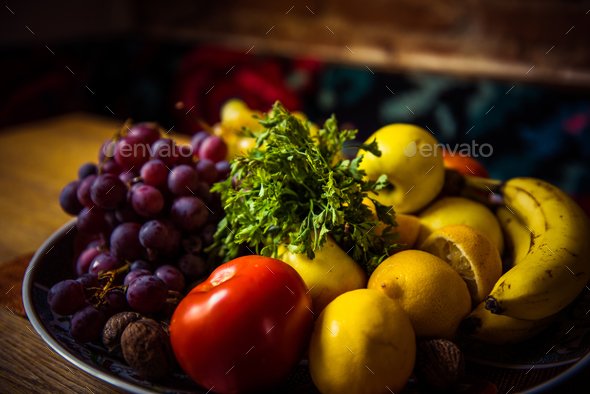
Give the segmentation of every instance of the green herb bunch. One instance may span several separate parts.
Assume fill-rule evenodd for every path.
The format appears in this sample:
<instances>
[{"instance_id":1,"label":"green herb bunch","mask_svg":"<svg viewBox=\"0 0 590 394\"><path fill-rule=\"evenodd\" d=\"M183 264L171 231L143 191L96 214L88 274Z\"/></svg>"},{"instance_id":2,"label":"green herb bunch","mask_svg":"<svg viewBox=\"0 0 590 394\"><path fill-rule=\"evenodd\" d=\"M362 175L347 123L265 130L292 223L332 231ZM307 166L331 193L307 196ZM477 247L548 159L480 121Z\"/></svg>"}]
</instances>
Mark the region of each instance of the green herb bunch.
<instances>
[{"instance_id":1,"label":"green herb bunch","mask_svg":"<svg viewBox=\"0 0 590 394\"><path fill-rule=\"evenodd\" d=\"M358 263L370 272L386 257L396 249L395 234L392 230L395 225L393 208L379 203L370 196L388 185L385 175L375 181L364 180L364 172L358 168L363 156L350 160L341 159L344 142L354 140L357 130L340 130L333 115L315 135L311 136L309 124L290 114L278 101L267 116L259 121L264 128L256 138L256 145L244 156L239 156L232 161L230 177L226 181L216 184L212 190L220 193L225 216L220 222L211 248L225 261L238 256L242 247L247 247L252 252L267 256L276 256L279 244L286 244L292 253L305 253L311 260L329 235ZM360 148L379 156L378 144L374 141ZM363 201L367 197L371 198L376 208L378 221ZM379 236L375 231L378 225L385 227Z\"/></svg>"}]
</instances>

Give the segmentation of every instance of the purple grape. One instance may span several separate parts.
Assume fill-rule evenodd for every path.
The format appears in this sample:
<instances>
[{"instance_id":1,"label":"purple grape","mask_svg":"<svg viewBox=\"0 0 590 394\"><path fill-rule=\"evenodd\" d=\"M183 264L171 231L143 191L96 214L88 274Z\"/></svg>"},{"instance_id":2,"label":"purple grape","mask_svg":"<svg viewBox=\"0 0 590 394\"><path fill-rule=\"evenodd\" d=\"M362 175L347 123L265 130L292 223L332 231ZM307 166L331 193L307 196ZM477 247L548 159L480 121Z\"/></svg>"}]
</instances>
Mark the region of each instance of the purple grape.
<instances>
[{"instance_id":1,"label":"purple grape","mask_svg":"<svg viewBox=\"0 0 590 394\"><path fill-rule=\"evenodd\" d=\"M140 223L129 222L118 225L110 236L110 246L112 254L118 259L132 261L140 258L143 254L144 250L139 241L139 232L141 227Z\"/></svg>"},{"instance_id":2,"label":"purple grape","mask_svg":"<svg viewBox=\"0 0 590 394\"><path fill-rule=\"evenodd\" d=\"M183 239L181 243L182 243L183 250L187 253L192 254L197 254L201 252L203 248L203 243L201 237L195 234L192 234L187 237Z\"/></svg>"},{"instance_id":3,"label":"purple grape","mask_svg":"<svg viewBox=\"0 0 590 394\"><path fill-rule=\"evenodd\" d=\"M196 169L200 180L209 184L210 185L218 180L219 175L217 171L216 164L210 160L206 159L200 159L196 165Z\"/></svg>"},{"instance_id":4,"label":"purple grape","mask_svg":"<svg viewBox=\"0 0 590 394\"><path fill-rule=\"evenodd\" d=\"M83 206L79 201L77 196L77 192L79 185L79 181L72 181L65 186L62 190L59 197L59 201L62 208L65 212L71 215L76 215L82 210Z\"/></svg>"},{"instance_id":5,"label":"purple grape","mask_svg":"<svg viewBox=\"0 0 590 394\"><path fill-rule=\"evenodd\" d=\"M227 179L231 172L231 168L230 163L224 160L216 163L215 164L216 169L218 174L218 181L222 181L226 179Z\"/></svg>"},{"instance_id":6,"label":"purple grape","mask_svg":"<svg viewBox=\"0 0 590 394\"><path fill-rule=\"evenodd\" d=\"M132 283L133 281L141 276L148 275L152 275L152 272L146 269L135 269L137 270L132 270L125 276L123 284L128 285Z\"/></svg>"},{"instance_id":7,"label":"purple grape","mask_svg":"<svg viewBox=\"0 0 590 394\"><path fill-rule=\"evenodd\" d=\"M193 153L192 149L190 145L177 145L177 149L176 150L177 154L177 158L176 165L186 165L193 166L194 164L194 160Z\"/></svg>"},{"instance_id":8,"label":"purple grape","mask_svg":"<svg viewBox=\"0 0 590 394\"><path fill-rule=\"evenodd\" d=\"M123 172L119 175L119 179L125 184L131 184L134 178L135 179L137 176L138 175L129 170L125 172Z\"/></svg>"},{"instance_id":9,"label":"purple grape","mask_svg":"<svg viewBox=\"0 0 590 394\"><path fill-rule=\"evenodd\" d=\"M208 132L204 131L200 131L196 133L192 136L191 142L191 146L193 154L196 157L198 154L199 149L203 141L210 135Z\"/></svg>"},{"instance_id":10,"label":"purple grape","mask_svg":"<svg viewBox=\"0 0 590 394\"><path fill-rule=\"evenodd\" d=\"M121 223L130 222L138 222L142 221L142 217L134 211L132 206L128 205L124 205L115 211L115 216L117 220Z\"/></svg>"},{"instance_id":11,"label":"purple grape","mask_svg":"<svg viewBox=\"0 0 590 394\"><path fill-rule=\"evenodd\" d=\"M109 224L106 219L104 210L97 207L93 207L89 208L85 207L78 215L77 220L77 227L79 231L86 233L92 234L96 234L108 231L109 227Z\"/></svg>"},{"instance_id":12,"label":"purple grape","mask_svg":"<svg viewBox=\"0 0 590 394\"><path fill-rule=\"evenodd\" d=\"M196 189L195 190L195 195L202 200L203 203L207 203L211 202L212 196L209 185L207 183L203 182L199 182Z\"/></svg>"},{"instance_id":13,"label":"purple grape","mask_svg":"<svg viewBox=\"0 0 590 394\"><path fill-rule=\"evenodd\" d=\"M98 275L101 272L112 270L118 268L122 265L119 260L116 259L112 254L107 252L104 252L98 255L97 255L91 264L89 269L89 273Z\"/></svg>"},{"instance_id":14,"label":"purple grape","mask_svg":"<svg viewBox=\"0 0 590 394\"><path fill-rule=\"evenodd\" d=\"M185 286L185 280L182 272L175 267L171 265L162 265L155 270L155 276L164 282L168 288L168 289L179 292L182 292Z\"/></svg>"},{"instance_id":15,"label":"purple grape","mask_svg":"<svg viewBox=\"0 0 590 394\"><path fill-rule=\"evenodd\" d=\"M125 170L136 168L139 169L149 158L150 144L138 141L128 138L123 138L116 143L115 150L114 159L121 168Z\"/></svg>"},{"instance_id":16,"label":"purple grape","mask_svg":"<svg viewBox=\"0 0 590 394\"><path fill-rule=\"evenodd\" d=\"M103 163L101 167L101 172L104 174L108 174L119 175L123 170L117 163L115 160L108 160L104 162Z\"/></svg>"},{"instance_id":17,"label":"purple grape","mask_svg":"<svg viewBox=\"0 0 590 394\"><path fill-rule=\"evenodd\" d=\"M152 220L143 224L140 230L139 239L142 245L146 248L162 252L170 252L178 248L180 240L180 233L171 223L159 220Z\"/></svg>"},{"instance_id":18,"label":"purple grape","mask_svg":"<svg viewBox=\"0 0 590 394\"><path fill-rule=\"evenodd\" d=\"M118 288L115 288L108 291L104 298L104 303L100 304L100 309L107 318L117 313L125 311L128 307L125 294L123 290Z\"/></svg>"},{"instance_id":19,"label":"purple grape","mask_svg":"<svg viewBox=\"0 0 590 394\"><path fill-rule=\"evenodd\" d=\"M207 274L209 268L205 260L199 256L189 253L182 256L178 261L178 265L181 272L188 277L194 278L201 277Z\"/></svg>"},{"instance_id":20,"label":"purple grape","mask_svg":"<svg viewBox=\"0 0 590 394\"><path fill-rule=\"evenodd\" d=\"M91 208L94 204L90 196L90 190L93 184L96 179L96 175L88 175L85 179L81 181L77 190L77 197L79 201L82 205Z\"/></svg>"},{"instance_id":21,"label":"purple grape","mask_svg":"<svg viewBox=\"0 0 590 394\"><path fill-rule=\"evenodd\" d=\"M155 159L147 162L142 166L140 174L145 184L156 187L160 187L166 185L167 180L169 171L165 164L161 160Z\"/></svg>"},{"instance_id":22,"label":"purple grape","mask_svg":"<svg viewBox=\"0 0 590 394\"><path fill-rule=\"evenodd\" d=\"M199 181L197 171L189 165L180 165L172 169L172 170L168 176L168 189L176 195L189 195L194 194L196 188Z\"/></svg>"},{"instance_id":23,"label":"purple grape","mask_svg":"<svg viewBox=\"0 0 590 394\"><path fill-rule=\"evenodd\" d=\"M217 229L217 225L215 224L207 224L201 231L201 237L203 241L203 244L206 246L210 245L213 241L214 237L214 235Z\"/></svg>"},{"instance_id":24,"label":"purple grape","mask_svg":"<svg viewBox=\"0 0 590 394\"><path fill-rule=\"evenodd\" d=\"M207 220L209 212L206 206L199 198L190 196L191 197L181 197L175 200L171 208L170 214L173 222L180 228L187 231L191 231L196 229L205 224Z\"/></svg>"},{"instance_id":25,"label":"purple grape","mask_svg":"<svg viewBox=\"0 0 590 394\"><path fill-rule=\"evenodd\" d=\"M82 180L91 175L97 175L98 173L98 167L93 163L86 163L79 167L78 174L79 180Z\"/></svg>"},{"instance_id":26,"label":"purple grape","mask_svg":"<svg viewBox=\"0 0 590 394\"><path fill-rule=\"evenodd\" d=\"M207 159L212 161L216 163L226 159L228 151L226 143L219 136L211 135L202 141L199 147L198 154L199 159Z\"/></svg>"},{"instance_id":27,"label":"purple grape","mask_svg":"<svg viewBox=\"0 0 590 394\"><path fill-rule=\"evenodd\" d=\"M88 272L91 264L96 257L102 252L96 247L89 247L82 252L78 258L76 262L75 270L77 275L80 276Z\"/></svg>"},{"instance_id":28,"label":"purple grape","mask_svg":"<svg viewBox=\"0 0 590 394\"><path fill-rule=\"evenodd\" d=\"M71 279L67 279L59 282L52 286L49 291L47 297L47 301L52 311L57 314L64 315L70 315L81 309L86 304L84 293L84 289L81 283Z\"/></svg>"},{"instance_id":29,"label":"purple grape","mask_svg":"<svg viewBox=\"0 0 590 394\"><path fill-rule=\"evenodd\" d=\"M110 174L103 174L98 176L92 185L90 191L90 195L92 200L98 207L111 210L116 208L125 201L127 194L127 188L123 182L116 175Z\"/></svg>"},{"instance_id":30,"label":"purple grape","mask_svg":"<svg viewBox=\"0 0 590 394\"><path fill-rule=\"evenodd\" d=\"M133 141L145 143L150 144L150 145L157 141L160 137L160 132L159 128L157 124L152 122L143 122L135 124L130 128L126 137Z\"/></svg>"},{"instance_id":31,"label":"purple grape","mask_svg":"<svg viewBox=\"0 0 590 394\"><path fill-rule=\"evenodd\" d=\"M152 267L151 264L143 260L135 260L137 261L132 262L130 266L130 271L141 269L145 269L146 270L151 271Z\"/></svg>"},{"instance_id":32,"label":"purple grape","mask_svg":"<svg viewBox=\"0 0 590 394\"><path fill-rule=\"evenodd\" d=\"M87 272L79 276L76 280L78 282L82 285L85 290L88 289L96 287L99 285L98 278L96 274L92 274Z\"/></svg>"},{"instance_id":33,"label":"purple grape","mask_svg":"<svg viewBox=\"0 0 590 394\"><path fill-rule=\"evenodd\" d=\"M140 215L146 217L152 217L160 213L164 206L164 198L161 192L152 186L146 185L142 185L133 189L131 196L131 203L134 210Z\"/></svg>"},{"instance_id":34,"label":"purple grape","mask_svg":"<svg viewBox=\"0 0 590 394\"><path fill-rule=\"evenodd\" d=\"M174 141L170 139L166 138L162 138L153 143L151 147L151 159L159 159L165 163L168 167L172 167L176 162L177 158L176 145Z\"/></svg>"},{"instance_id":35,"label":"purple grape","mask_svg":"<svg viewBox=\"0 0 590 394\"><path fill-rule=\"evenodd\" d=\"M106 321L106 318L103 313L92 306L87 306L74 314L71 320L70 331L71 336L77 341L82 343L92 341L98 339L101 335L103 327Z\"/></svg>"},{"instance_id":36,"label":"purple grape","mask_svg":"<svg viewBox=\"0 0 590 394\"><path fill-rule=\"evenodd\" d=\"M137 312L146 314L158 312L163 306L166 301L167 293L166 284L154 275L145 275L137 278L128 286L126 296L128 304Z\"/></svg>"}]
</instances>

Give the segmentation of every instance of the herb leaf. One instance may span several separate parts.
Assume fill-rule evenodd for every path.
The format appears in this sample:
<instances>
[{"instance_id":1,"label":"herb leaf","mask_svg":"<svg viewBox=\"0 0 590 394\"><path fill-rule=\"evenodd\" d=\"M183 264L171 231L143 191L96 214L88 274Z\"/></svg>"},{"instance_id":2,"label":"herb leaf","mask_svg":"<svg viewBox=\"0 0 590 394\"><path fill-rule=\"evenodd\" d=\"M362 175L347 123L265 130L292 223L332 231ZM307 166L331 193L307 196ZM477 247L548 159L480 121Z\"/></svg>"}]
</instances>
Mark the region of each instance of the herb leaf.
<instances>
[{"instance_id":1,"label":"herb leaf","mask_svg":"<svg viewBox=\"0 0 590 394\"><path fill-rule=\"evenodd\" d=\"M355 138L357 130L339 130L335 116L330 117L315 135L311 135L309 124L298 119L277 102L267 116L259 121L264 129L257 135L256 146L245 155L235 158L232 163L231 175L226 181L215 184L212 190L220 193L226 216L219 224L210 250L215 251L224 261L238 256L243 246L256 253L268 256L276 256L279 244L288 244L289 250L296 253L305 253L310 259L325 242L328 234L363 267L370 272L386 257L396 249L395 234L391 229L395 225L393 208L374 201L377 218L362 201L387 185L386 178L370 181L364 179L364 172L359 167L362 156L349 160L342 159L341 154L344 143ZM381 155L374 140L371 144L363 145L364 150ZM378 227L380 234L375 233Z\"/></svg>"}]
</instances>

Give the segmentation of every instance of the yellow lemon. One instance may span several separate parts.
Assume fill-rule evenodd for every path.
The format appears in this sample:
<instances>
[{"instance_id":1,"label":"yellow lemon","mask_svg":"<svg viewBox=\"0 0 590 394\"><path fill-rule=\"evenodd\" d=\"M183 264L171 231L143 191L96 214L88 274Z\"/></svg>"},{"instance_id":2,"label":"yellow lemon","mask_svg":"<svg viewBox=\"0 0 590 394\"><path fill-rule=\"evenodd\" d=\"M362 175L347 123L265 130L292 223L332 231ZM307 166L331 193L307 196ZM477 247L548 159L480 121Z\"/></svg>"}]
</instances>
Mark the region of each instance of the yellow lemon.
<instances>
[{"instance_id":1,"label":"yellow lemon","mask_svg":"<svg viewBox=\"0 0 590 394\"><path fill-rule=\"evenodd\" d=\"M503 250L503 235L498 220L491 210L484 205L469 199L458 197L446 197L435 202L418 215L422 225L418 241L419 246L428 236L433 231L448 225L457 224L466 224L478 230L490 238L501 254Z\"/></svg>"},{"instance_id":2,"label":"yellow lemon","mask_svg":"<svg viewBox=\"0 0 590 394\"><path fill-rule=\"evenodd\" d=\"M322 394L341 393L362 394L398 392L405 386L412 372L415 360L416 344L414 332L410 321L407 315L398 303L384 296L381 292L367 289L360 289L340 295L327 306L316 321L309 348L309 368L314 383Z\"/></svg>"},{"instance_id":3,"label":"yellow lemon","mask_svg":"<svg viewBox=\"0 0 590 394\"><path fill-rule=\"evenodd\" d=\"M445 261L460 274L467 285L474 305L479 304L490 292L502 273L502 263L500 255L496 247L488 237L468 225L450 225L434 231L422 244L421 249L434 255Z\"/></svg>"},{"instance_id":4,"label":"yellow lemon","mask_svg":"<svg viewBox=\"0 0 590 394\"><path fill-rule=\"evenodd\" d=\"M288 251L286 247L280 245L278 253L279 259L290 265L297 271L304 281L312 298L314 313L319 314L325 306L342 293L367 286L367 277L365 271L347 254L337 244L332 238L328 237L323 246L315 252L314 260L309 259L306 254L298 254Z\"/></svg>"},{"instance_id":5,"label":"yellow lemon","mask_svg":"<svg viewBox=\"0 0 590 394\"><path fill-rule=\"evenodd\" d=\"M471 298L465 283L456 271L438 257L423 251L413 250L406 250L389 257L380 264L370 277L367 288L379 290L391 298L397 300L409 316L417 336L423 337L446 338L453 337L461 321L471 311Z\"/></svg>"},{"instance_id":6,"label":"yellow lemon","mask_svg":"<svg viewBox=\"0 0 590 394\"><path fill-rule=\"evenodd\" d=\"M398 238L396 242L403 248L412 248L418 239L421 225L419 218L416 216L407 214L397 213L392 208L391 215L393 215L397 225L393 230L398 234ZM374 204L369 198L363 199L363 204L368 206L372 212L374 217L376 218L376 210ZM385 228L385 224L381 223L375 230L376 235L380 235Z\"/></svg>"},{"instance_id":7,"label":"yellow lemon","mask_svg":"<svg viewBox=\"0 0 590 394\"><path fill-rule=\"evenodd\" d=\"M360 149L358 155L365 155L359 167L365 171L368 179L375 180L385 173L392 188L381 190L375 198L384 205L393 205L396 212L405 213L416 212L433 200L440 191L444 182L444 170L442 150L431 133L417 126L408 124L391 124L380 129L367 139L366 145L376 140L381 153L379 157Z\"/></svg>"}]
</instances>

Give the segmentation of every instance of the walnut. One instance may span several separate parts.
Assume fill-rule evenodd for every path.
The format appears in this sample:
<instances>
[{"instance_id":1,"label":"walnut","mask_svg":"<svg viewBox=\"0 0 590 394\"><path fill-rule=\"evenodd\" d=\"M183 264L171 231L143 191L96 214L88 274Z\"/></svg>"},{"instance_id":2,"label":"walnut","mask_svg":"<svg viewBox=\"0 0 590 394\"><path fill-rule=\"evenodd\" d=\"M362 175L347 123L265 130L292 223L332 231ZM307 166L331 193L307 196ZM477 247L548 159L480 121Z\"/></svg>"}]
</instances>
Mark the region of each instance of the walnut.
<instances>
[{"instance_id":1,"label":"walnut","mask_svg":"<svg viewBox=\"0 0 590 394\"><path fill-rule=\"evenodd\" d=\"M141 314L134 312L122 312L114 315L108 320L103 329L102 337L102 341L105 346L111 353L120 347L121 336L126 327L131 323L142 318Z\"/></svg>"},{"instance_id":2,"label":"walnut","mask_svg":"<svg viewBox=\"0 0 590 394\"><path fill-rule=\"evenodd\" d=\"M429 388L442 391L447 390L457 383L464 373L464 361L462 352L453 342L444 339L420 340L417 345L415 373L420 383L425 385Z\"/></svg>"},{"instance_id":3,"label":"walnut","mask_svg":"<svg viewBox=\"0 0 590 394\"><path fill-rule=\"evenodd\" d=\"M170 359L171 355L171 351L168 334L166 332L158 322L152 319L143 318L129 324L121 336L121 346L124 359L135 371L139 375L144 379L153 380L161 379L167 376L170 370L171 364Z\"/></svg>"}]
</instances>

